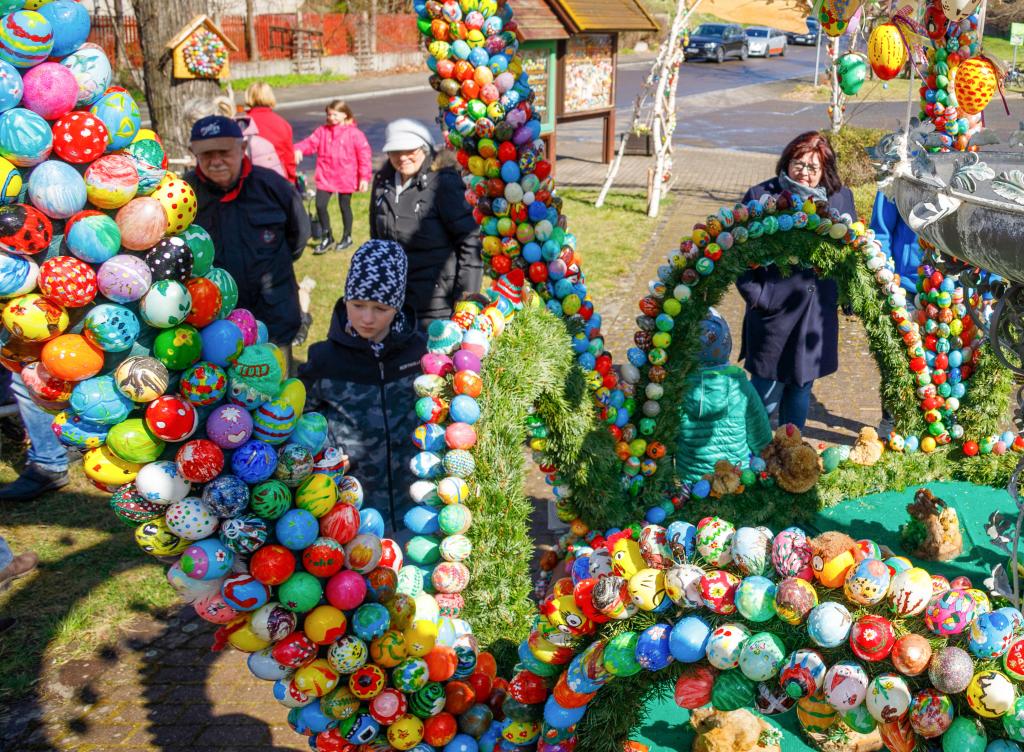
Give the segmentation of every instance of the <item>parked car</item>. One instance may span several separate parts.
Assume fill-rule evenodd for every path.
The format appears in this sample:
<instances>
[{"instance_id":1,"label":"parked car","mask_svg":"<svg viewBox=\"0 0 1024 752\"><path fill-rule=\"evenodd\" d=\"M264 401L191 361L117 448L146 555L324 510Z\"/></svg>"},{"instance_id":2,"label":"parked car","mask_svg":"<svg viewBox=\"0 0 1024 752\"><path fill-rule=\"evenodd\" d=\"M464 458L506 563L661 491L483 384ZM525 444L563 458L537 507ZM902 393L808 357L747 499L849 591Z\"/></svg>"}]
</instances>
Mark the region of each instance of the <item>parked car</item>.
<instances>
[{"instance_id":1,"label":"parked car","mask_svg":"<svg viewBox=\"0 0 1024 752\"><path fill-rule=\"evenodd\" d=\"M820 25L817 19L809 18L805 21L809 31L803 33L797 32L786 32L787 40L789 44L806 45L812 46L816 44L820 29Z\"/></svg>"},{"instance_id":2,"label":"parked car","mask_svg":"<svg viewBox=\"0 0 1024 752\"><path fill-rule=\"evenodd\" d=\"M749 55L753 56L770 57L776 54L784 56L786 52L787 39L785 33L778 30L766 27L748 27L745 31L747 39Z\"/></svg>"},{"instance_id":3,"label":"parked car","mask_svg":"<svg viewBox=\"0 0 1024 752\"><path fill-rule=\"evenodd\" d=\"M746 61L748 54L748 41L741 27L735 24L706 23L700 25L690 37L684 52L685 60L700 59L707 59L722 63L730 54Z\"/></svg>"}]
</instances>

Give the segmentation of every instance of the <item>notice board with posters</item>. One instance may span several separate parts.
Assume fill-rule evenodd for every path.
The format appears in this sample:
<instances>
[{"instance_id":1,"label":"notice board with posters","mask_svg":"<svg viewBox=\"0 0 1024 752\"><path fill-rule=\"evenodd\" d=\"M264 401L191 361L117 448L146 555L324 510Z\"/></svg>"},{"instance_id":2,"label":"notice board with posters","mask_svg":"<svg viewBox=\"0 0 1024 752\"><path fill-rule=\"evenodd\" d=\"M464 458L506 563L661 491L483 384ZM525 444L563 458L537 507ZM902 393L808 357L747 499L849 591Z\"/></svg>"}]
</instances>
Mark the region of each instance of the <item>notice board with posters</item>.
<instances>
[{"instance_id":1,"label":"notice board with posters","mask_svg":"<svg viewBox=\"0 0 1024 752\"><path fill-rule=\"evenodd\" d=\"M563 96L561 102L560 115L596 114L614 108L616 46L617 34L581 33L572 36L564 42L564 52L561 59L561 79Z\"/></svg>"},{"instance_id":2,"label":"notice board with posters","mask_svg":"<svg viewBox=\"0 0 1024 752\"><path fill-rule=\"evenodd\" d=\"M555 40L525 42L521 45L519 52L523 62L523 69L528 74L530 84L535 93L534 108L541 120L541 133L546 134L554 131L556 104L556 81L555 77L557 44Z\"/></svg>"}]
</instances>

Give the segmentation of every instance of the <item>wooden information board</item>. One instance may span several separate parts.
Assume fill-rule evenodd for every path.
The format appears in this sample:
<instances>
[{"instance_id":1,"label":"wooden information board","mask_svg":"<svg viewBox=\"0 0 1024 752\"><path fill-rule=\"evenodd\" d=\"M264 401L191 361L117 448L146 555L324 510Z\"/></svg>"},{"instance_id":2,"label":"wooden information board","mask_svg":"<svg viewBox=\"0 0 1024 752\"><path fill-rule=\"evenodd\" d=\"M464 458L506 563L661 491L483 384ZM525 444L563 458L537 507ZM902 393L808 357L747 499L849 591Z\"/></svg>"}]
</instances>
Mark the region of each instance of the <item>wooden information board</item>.
<instances>
[{"instance_id":1,"label":"wooden information board","mask_svg":"<svg viewBox=\"0 0 1024 752\"><path fill-rule=\"evenodd\" d=\"M562 115L574 115L607 110L614 107L615 34L577 34L566 40L562 68L563 93L561 111Z\"/></svg>"}]
</instances>

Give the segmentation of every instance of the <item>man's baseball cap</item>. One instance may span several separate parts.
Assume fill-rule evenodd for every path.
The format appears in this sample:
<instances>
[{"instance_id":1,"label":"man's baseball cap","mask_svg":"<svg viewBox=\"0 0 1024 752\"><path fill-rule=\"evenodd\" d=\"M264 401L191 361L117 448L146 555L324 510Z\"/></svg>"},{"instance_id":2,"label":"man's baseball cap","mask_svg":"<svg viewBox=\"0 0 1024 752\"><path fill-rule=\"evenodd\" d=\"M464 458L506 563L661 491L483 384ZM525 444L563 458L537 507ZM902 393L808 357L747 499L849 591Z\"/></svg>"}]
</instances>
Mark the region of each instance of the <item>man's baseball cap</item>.
<instances>
[{"instance_id":1,"label":"man's baseball cap","mask_svg":"<svg viewBox=\"0 0 1024 752\"><path fill-rule=\"evenodd\" d=\"M197 154L209 151L227 149L231 148L236 142L243 139L242 130L236 121L228 117L217 115L200 118L192 125L190 140L192 151Z\"/></svg>"}]
</instances>

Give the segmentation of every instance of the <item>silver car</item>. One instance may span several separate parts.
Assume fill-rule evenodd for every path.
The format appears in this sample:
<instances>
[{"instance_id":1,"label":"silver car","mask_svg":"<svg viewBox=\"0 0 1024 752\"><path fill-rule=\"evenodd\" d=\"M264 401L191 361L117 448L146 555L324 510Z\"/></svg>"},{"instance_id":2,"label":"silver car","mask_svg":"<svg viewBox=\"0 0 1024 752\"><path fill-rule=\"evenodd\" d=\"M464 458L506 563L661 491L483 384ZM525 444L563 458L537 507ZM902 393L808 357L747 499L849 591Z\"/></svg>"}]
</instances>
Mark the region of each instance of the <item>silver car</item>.
<instances>
[{"instance_id":1,"label":"silver car","mask_svg":"<svg viewBox=\"0 0 1024 752\"><path fill-rule=\"evenodd\" d=\"M787 39L785 32L767 27L756 26L745 29L748 44L749 56L771 57L776 54L782 56L786 55Z\"/></svg>"}]
</instances>

